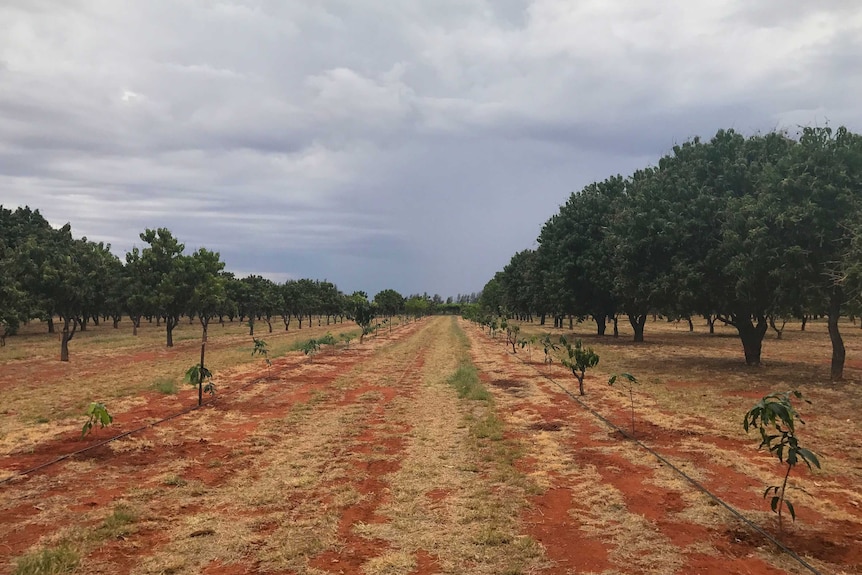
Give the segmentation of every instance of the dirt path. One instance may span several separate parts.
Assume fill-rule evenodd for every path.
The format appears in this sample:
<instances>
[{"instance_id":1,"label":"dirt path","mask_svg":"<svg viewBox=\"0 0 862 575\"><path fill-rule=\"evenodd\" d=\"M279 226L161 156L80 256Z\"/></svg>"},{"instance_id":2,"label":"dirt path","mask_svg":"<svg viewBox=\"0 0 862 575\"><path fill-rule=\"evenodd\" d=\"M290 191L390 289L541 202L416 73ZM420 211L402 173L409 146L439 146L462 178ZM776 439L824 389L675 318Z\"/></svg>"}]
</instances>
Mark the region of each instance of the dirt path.
<instances>
[{"instance_id":1,"label":"dirt path","mask_svg":"<svg viewBox=\"0 0 862 575\"><path fill-rule=\"evenodd\" d=\"M474 437L469 421L490 411L488 404L459 400L446 381L459 362L461 344L452 318L436 318L409 325L365 344L308 360L293 355L275 361L270 374L263 368L222 382L222 398L209 406L53 466L0 487L0 571L10 571L15 558L34 548L72 547L81 554L79 572L155 574L328 573L518 573L539 561L538 545L517 533L517 514L524 502L523 489L500 474L507 468L496 455L499 446ZM74 444L71 434L34 447L33 453L8 455L1 465L18 469ZM121 418L129 427L149 420L158 412L153 397L145 397Z\"/></svg>"},{"instance_id":2,"label":"dirt path","mask_svg":"<svg viewBox=\"0 0 862 575\"><path fill-rule=\"evenodd\" d=\"M541 375L546 372L575 388L574 380L561 368L525 364L505 350L501 343L464 324L473 344L473 359L490 389L511 433L526 448L519 467L545 491L532 499L532 508L523 516L531 534L542 544L554 565L544 573L580 572L744 574L751 573L808 573L797 564L774 549L648 454L610 430ZM697 480L768 527L772 522L760 499L767 471L761 470L762 458L740 442L730 441L709 442L708 429L694 436L640 421L640 434ZM805 523L797 522L787 540L791 547L828 573L860 572L860 533L856 524L839 519L847 512L840 510L828 517L806 508ZM628 423L628 413L616 402L588 389L588 399L617 422ZM594 375L593 390L602 377Z\"/></svg>"}]
</instances>

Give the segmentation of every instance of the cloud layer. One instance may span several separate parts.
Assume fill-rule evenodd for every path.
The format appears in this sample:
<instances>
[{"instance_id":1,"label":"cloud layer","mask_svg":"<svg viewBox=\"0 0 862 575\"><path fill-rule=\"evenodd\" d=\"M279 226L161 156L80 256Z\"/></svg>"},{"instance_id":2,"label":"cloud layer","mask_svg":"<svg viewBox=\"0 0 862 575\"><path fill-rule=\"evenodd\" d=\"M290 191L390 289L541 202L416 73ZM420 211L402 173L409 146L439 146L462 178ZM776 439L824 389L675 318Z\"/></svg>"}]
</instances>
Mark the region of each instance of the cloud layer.
<instances>
[{"instance_id":1,"label":"cloud layer","mask_svg":"<svg viewBox=\"0 0 862 575\"><path fill-rule=\"evenodd\" d=\"M167 226L189 247L219 249L231 270L272 276L329 278L345 290L455 293L476 290L516 251L532 245L541 225L571 193L592 181L646 166L679 141L730 127L746 132L827 123L862 130L858 94L862 92L862 12L846 1L673 2L536 0L340 1L303 2L272 0L222 1L5 0L0 11L0 204L36 206L56 225L70 221L76 234L111 242L119 253L132 247L145 227Z\"/></svg>"}]
</instances>

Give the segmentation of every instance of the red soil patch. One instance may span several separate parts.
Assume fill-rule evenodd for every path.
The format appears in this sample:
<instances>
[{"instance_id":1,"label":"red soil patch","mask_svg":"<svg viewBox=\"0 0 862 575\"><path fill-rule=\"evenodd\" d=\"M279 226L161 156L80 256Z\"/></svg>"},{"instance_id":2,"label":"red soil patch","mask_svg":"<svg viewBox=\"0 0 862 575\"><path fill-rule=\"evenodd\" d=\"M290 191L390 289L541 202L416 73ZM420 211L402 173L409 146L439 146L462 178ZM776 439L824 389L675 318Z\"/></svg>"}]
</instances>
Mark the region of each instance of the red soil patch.
<instances>
[{"instance_id":1,"label":"red soil patch","mask_svg":"<svg viewBox=\"0 0 862 575\"><path fill-rule=\"evenodd\" d=\"M593 465L604 483L612 485L621 495L628 511L643 517L680 549L685 565L679 573L784 573L755 556L761 548L771 549L771 545L753 532L694 524L679 518L687 506L682 493L696 489L681 482L679 490L661 487L650 480L661 465L647 452L636 464L609 449L618 450L620 441L627 441L618 433L612 432L531 367L512 361L512 356L473 332L474 352L481 379L498 393L508 393L510 381L527 382L527 392L533 386L552 401L551 407L524 401L517 403L502 401L504 412L535 414L540 419L524 426L539 431L564 421L562 428L570 433L556 436L580 465ZM710 457L713 447L738 454L752 461L752 465L767 465L749 442L693 432L682 434L639 419L635 415L636 437L673 461L686 463L706 478L701 482L721 498L742 511L764 511L763 501L757 495L765 487L751 476L744 475ZM528 532L545 546L547 556L556 563L549 573L564 573L587 555L597 557L598 567L586 566L579 568L597 571L614 568L626 571L626 566L608 564L608 543L584 541L584 534L570 512L572 487L565 484L565 477L554 476L549 492L534 500L534 508L524 516ZM778 538L797 552L846 568L862 566L862 533L857 522L826 522L821 515L810 509L804 509L806 529L788 530ZM630 411L591 396L588 401L608 418L630 432ZM689 551L691 544L709 542L716 550L715 556ZM527 470L536 463L527 443L525 456L517 466ZM831 501L854 514L860 511L842 496ZM746 390L727 394L759 399L763 393ZM679 445L680 437L697 439L698 447L683 448ZM670 382L670 386L693 387L698 384L688 382ZM563 377L561 370L550 369L552 377ZM505 370L499 370L499 364L510 364ZM797 470L802 479L808 470ZM777 528L769 524L768 530L777 532Z\"/></svg>"},{"instance_id":2,"label":"red soil patch","mask_svg":"<svg viewBox=\"0 0 862 575\"><path fill-rule=\"evenodd\" d=\"M193 463L182 470L182 479L200 481L209 488L222 484L238 471L246 468L255 454L244 448L261 423L273 417L282 418L296 402L308 401L314 392L331 389L331 382L365 359L377 345L371 344L363 352L331 357L331 365L320 363L309 367L297 353L274 361L269 378L289 383L239 391L239 387L260 382L262 378L258 372L223 376L219 383L219 395L201 409L135 433L129 450L115 452L110 446L123 446L122 442L98 447L32 474L15 478L4 486L3 499L0 503L0 571L11 565L12 558L23 554L42 537L53 533L72 521L43 524L30 522L41 503L53 507L63 502L72 514L106 506L128 495L130 488L149 487L172 490L157 476L163 462L182 460ZM142 395L144 402L129 411L115 414L115 424L107 430L98 430L83 441L76 432L66 433L37 445L31 453L17 453L0 458L0 467L25 470L113 437L119 432L136 429L175 412L177 400L189 406L196 402L196 391L188 390L175 396L147 393ZM84 561L97 560L99 565L110 565L113 572L130 572L137 558L150 553L167 542L162 529L136 530L126 540L104 541ZM397 468L397 462L371 460L361 471L371 476L358 487L361 493L373 494L384 491L380 476ZM163 518L196 512L200 505L193 503L176 508L160 509L158 497L150 503L150 511ZM381 496L377 495L377 501L364 502L349 513L344 525L371 518ZM67 463L71 461L97 461L101 470L96 482L90 472L70 469ZM197 427L198 415L206 413L219 432L203 434ZM207 573L246 573L243 566L211 564ZM402 441L378 439L384 455L399 452ZM180 442L165 443L160 432L172 429ZM225 418L228 412L240 411L244 418L239 422ZM399 390L386 388L381 391L388 402ZM323 408L336 408L334 402Z\"/></svg>"},{"instance_id":3,"label":"red soil patch","mask_svg":"<svg viewBox=\"0 0 862 575\"><path fill-rule=\"evenodd\" d=\"M543 572L552 575L567 575L568 573L585 571L600 572L614 568L608 558L608 545L585 534L578 523L570 513L572 509L572 489L558 487L549 489L542 495L531 498L531 508L521 519L528 528L528 533L544 547L546 556L555 564Z\"/></svg>"},{"instance_id":4,"label":"red soil patch","mask_svg":"<svg viewBox=\"0 0 862 575\"><path fill-rule=\"evenodd\" d=\"M426 551L421 549L416 552L416 558L417 566L415 570L411 572L411 575L431 575L439 573L439 564L438 560Z\"/></svg>"}]
</instances>

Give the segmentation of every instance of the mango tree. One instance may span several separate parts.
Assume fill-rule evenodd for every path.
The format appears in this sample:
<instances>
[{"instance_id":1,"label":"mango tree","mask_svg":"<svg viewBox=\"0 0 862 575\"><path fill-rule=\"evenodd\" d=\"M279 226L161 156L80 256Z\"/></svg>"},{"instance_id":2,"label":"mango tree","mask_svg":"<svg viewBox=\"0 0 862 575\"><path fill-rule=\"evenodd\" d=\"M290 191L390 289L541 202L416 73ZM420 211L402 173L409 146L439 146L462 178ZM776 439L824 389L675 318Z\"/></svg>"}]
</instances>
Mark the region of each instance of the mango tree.
<instances>
[{"instance_id":1,"label":"mango tree","mask_svg":"<svg viewBox=\"0 0 862 575\"><path fill-rule=\"evenodd\" d=\"M209 323L218 313L226 298L225 281L221 275L224 265L218 252L213 252L201 248L183 261L187 267L187 274L193 286L189 308L198 318L202 328L202 333L200 353L200 360L197 371L191 375L197 375L197 381L198 391L198 405L202 405L202 398L204 390L204 378L208 372L205 368L205 356Z\"/></svg>"},{"instance_id":2,"label":"mango tree","mask_svg":"<svg viewBox=\"0 0 862 575\"><path fill-rule=\"evenodd\" d=\"M184 245L178 242L167 228L160 228L156 230L146 229L140 236L141 240L149 245L141 251L141 264L144 271L145 284L144 289L148 303L146 307L165 318L166 336L166 347L173 347L172 331L179 322L180 317L188 308L191 291L190 279L187 273L188 268L183 259Z\"/></svg>"},{"instance_id":3,"label":"mango tree","mask_svg":"<svg viewBox=\"0 0 862 575\"><path fill-rule=\"evenodd\" d=\"M372 324L375 317L375 306L369 302L365 293L361 291L356 291L350 296L347 304L348 318L355 322L361 328L360 343L364 342L364 337L370 333L375 328Z\"/></svg>"},{"instance_id":4,"label":"mango tree","mask_svg":"<svg viewBox=\"0 0 862 575\"><path fill-rule=\"evenodd\" d=\"M599 363L599 356L594 352L592 348L585 348L580 339L576 340L575 345L571 345L564 336L560 336L560 343L567 354L561 360L562 364L569 368L578 381L579 387L579 393L582 397L585 394L584 385L585 372Z\"/></svg>"},{"instance_id":5,"label":"mango tree","mask_svg":"<svg viewBox=\"0 0 862 575\"><path fill-rule=\"evenodd\" d=\"M779 461L787 466L783 481L780 486L768 486L764 493L764 498L772 494L770 504L772 511L778 513L780 530L782 527L782 510L786 506L795 522L795 508L785 497L787 482L792 469L802 460L810 469L814 466L820 469L820 463L816 455L809 450L800 446L796 431L796 423L805 424L791 401L791 395L798 399L803 398L799 391L773 393L765 396L744 415L743 427L747 433L752 427L759 431L761 439L758 449L765 447L777 457Z\"/></svg>"}]
</instances>

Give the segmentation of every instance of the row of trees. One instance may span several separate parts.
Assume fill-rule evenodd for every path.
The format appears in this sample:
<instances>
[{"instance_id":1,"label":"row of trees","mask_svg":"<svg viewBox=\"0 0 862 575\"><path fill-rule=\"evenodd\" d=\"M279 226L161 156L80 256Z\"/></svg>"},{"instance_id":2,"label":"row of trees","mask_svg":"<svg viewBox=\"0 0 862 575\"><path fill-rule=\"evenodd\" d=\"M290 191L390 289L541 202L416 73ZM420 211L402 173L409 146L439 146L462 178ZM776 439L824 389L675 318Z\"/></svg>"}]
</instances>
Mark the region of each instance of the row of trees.
<instances>
[{"instance_id":1,"label":"row of trees","mask_svg":"<svg viewBox=\"0 0 862 575\"><path fill-rule=\"evenodd\" d=\"M650 313L683 320L702 315L712 327L717 320L738 329L747 364L760 364L763 338L771 322L790 317L827 316L833 351L832 378L842 378L845 350L837 322L842 315L859 314L862 238L862 137L845 129L805 128L795 139L783 131L745 137L733 130L721 130L708 142L697 138L676 147L655 165L625 177L618 175L589 185L575 194L542 226L537 249L515 253L508 265L486 284L479 301L486 312L526 317L552 315L559 326L564 317L593 318L601 336L610 320L617 335L617 318L625 314L633 327L635 341L643 341L646 319Z\"/></svg>"},{"instance_id":2,"label":"row of trees","mask_svg":"<svg viewBox=\"0 0 862 575\"><path fill-rule=\"evenodd\" d=\"M426 294L405 298L393 289L382 290L370 302L365 292L343 293L332 282L306 279L290 280L280 284L258 275L239 278L226 271L218 253L202 248L190 254L168 229L145 230L140 236L144 246L125 253L125 262L110 252L110 245L74 238L68 224L59 229L52 228L38 211L25 207L13 211L0 206L0 342L17 331L21 323L37 318L45 321L51 334L55 331L55 317L61 321L61 360L68 361L68 344L78 330L85 330L88 324L111 319L116 329L124 316L129 317L135 335L143 318L165 324L167 346L173 346L173 330L183 317L199 320L206 343L208 325L213 321L248 321L252 336L256 322L265 322L272 333L274 321L280 318L286 331L294 318L300 328L314 316L327 324L347 318L368 321L376 316L390 318L396 315L424 316L433 311L437 302Z\"/></svg>"}]
</instances>

